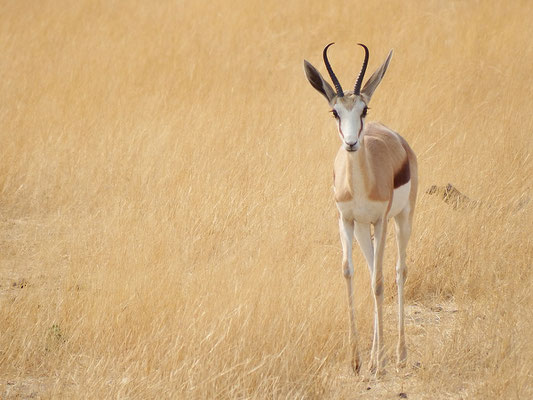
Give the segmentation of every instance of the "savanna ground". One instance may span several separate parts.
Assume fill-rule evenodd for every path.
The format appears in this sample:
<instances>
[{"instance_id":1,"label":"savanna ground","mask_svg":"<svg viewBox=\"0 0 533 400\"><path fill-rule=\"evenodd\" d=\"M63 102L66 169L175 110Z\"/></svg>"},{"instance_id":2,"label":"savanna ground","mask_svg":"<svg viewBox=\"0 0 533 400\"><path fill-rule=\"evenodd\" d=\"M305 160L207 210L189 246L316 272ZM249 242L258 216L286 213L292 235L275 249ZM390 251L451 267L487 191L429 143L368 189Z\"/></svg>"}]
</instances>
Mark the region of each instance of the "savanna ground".
<instances>
[{"instance_id":1,"label":"savanna ground","mask_svg":"<svg viewBox=\"0 0 533 400\"><path fill-rule=\"evenodd\" d=\"M0 398L325 398L475 398L533 398L533 292L532 288L533 128L533 1L377 1L367 2L179 1L1 1L0 11ZM387 374L376 382L366 370L356 378L349 367L348 313L332 187L332 167L339 140L325 100L309 86L301 64L305 57L324 73L320 52L330 40L338 43L329 51L332 64L346 89L354 83L362 61L361 41L371 48L369 74L381 64L390 48L396 50L388 72L374 96L369 116L402 133L418 155L420 175L419 201L408 256L409 276L406 286L408 366L399 372L393 367L396 330L393 228L389 233L385 269ZM357 320L365 365L369 356L373 307L367 270L358 249L354 250ZM426 189L451 183L475 202L475 207L454 207Z\"/></svg>"}]
</instances>

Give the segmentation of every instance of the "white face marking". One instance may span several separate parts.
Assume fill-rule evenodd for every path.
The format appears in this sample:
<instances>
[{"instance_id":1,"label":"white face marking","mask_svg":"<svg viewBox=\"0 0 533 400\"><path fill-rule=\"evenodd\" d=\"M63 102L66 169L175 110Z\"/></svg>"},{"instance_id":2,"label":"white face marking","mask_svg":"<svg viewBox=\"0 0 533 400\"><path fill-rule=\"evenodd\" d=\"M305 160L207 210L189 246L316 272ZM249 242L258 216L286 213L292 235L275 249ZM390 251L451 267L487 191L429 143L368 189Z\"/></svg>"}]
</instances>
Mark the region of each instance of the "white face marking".
<instances>
[{"instance_id":1,"label":"white face marking","mask_svg":"<svg viewBox=\"0 0 533 400\"><path fill-rule=\"evenodd\" d=\"M349 109L340 101L335 104L334 109L338 116L337 122L339 131L339 135L342 141L344 146L347 151L357 151L360 146L360 137L364 124L363 112L367 105L361 99L356 99L354 105Z\"/></svg>"}]
</instances>

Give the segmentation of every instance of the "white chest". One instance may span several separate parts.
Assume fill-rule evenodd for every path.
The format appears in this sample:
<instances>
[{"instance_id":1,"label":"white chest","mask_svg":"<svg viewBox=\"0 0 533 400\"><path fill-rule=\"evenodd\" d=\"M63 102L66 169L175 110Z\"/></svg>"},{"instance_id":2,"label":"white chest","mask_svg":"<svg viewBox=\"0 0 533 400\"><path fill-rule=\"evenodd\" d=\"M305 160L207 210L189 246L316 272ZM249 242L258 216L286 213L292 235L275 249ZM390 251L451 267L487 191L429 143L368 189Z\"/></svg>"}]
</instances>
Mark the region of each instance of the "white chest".
<instances>
[{"instance_id":1,"label":"white chest","mask_svg":"<svg viewBox=\"0 0 533 400\"><path fill-rule=\"evenodd\" d=\"M343 218L349 220L354 220L363 223L374 223L382 217L386 211L388 206L388 201L376 201L370 200L362 190L356 190L353 199L349 201L336 203L338 209ZM409 206L409 197L411 186L410 181L405 184L393 190L393 198L391 207L388 214L388 218L394 217L400 212Z\"/></svg>"}]
</instances>

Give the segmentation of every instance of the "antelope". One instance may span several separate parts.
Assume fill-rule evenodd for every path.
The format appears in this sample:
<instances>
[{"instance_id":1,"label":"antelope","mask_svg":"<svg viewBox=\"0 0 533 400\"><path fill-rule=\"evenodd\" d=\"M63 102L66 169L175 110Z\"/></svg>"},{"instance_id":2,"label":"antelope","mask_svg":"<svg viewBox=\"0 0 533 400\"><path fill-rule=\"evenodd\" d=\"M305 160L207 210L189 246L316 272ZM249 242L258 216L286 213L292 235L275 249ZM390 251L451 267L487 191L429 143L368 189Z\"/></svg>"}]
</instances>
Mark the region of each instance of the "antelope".
<instances>
[{"instance_id":1,"label":"antelope","mask_svg":"<svg viewBox=\"0 0 533 400\"><path fill-rule=\"evenodd\" d=\"M385 366L383 337L382 308L384 293L382 268L388 220L394 217L398 255L396 267L396 279L398 291L398 328L397 367L405 366L407 354L404 331L404 285L407 277L406 250L411 231L417 193L417 160L415 154L403 137L380 123L366 121L369 101L385 74L392 56L392 49L382 65L374 73L361 89L368 62L369 52L365 45L358 43L365 51L364 61L353 90L344 92L328 61L327 52L332 42L323 49L323 58L326 68L335 87L335 91L316 69L305 59L304 68L306 76L312 86L327 99L336 122L341 143L334 162L334 196L339 216L339 228L343 254L342 267L347 286L350 320L351 364L355 374L359 373L361 362L358 348L352 284L354 270L352 258L352 245L354 233L369 268L374 304L374 334L369 366L371 372L377 376L382 374ZM371 224L374 230L374 239L371 235Z\"/></svg>"}]
</instances>

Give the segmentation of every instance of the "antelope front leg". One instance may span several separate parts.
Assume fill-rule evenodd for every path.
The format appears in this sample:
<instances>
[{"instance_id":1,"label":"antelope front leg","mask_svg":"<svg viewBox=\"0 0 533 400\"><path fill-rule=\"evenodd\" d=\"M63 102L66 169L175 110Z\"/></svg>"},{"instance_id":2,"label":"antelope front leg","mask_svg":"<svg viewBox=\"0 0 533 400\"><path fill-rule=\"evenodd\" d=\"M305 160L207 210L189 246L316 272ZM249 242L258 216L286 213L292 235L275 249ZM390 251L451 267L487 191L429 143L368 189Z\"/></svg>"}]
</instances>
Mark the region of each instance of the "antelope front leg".
<instances>
[{"instance_id":1,"label":"antelope front leg","mask_svg":"<svg viewBox=\"0 0 533 400\"><path fill-rule=\"evenodd\" d=\"M371 235L370 223L363 223L355 222L354 232L358 243L362 251L368 266L371 280L372 279L374 266L374 248ZM374 332L372 344L372 349L371 354L375 354L376 350L377 340L377 314L374 313ZM374 371L376 367L373 361L373 357L371 356L369 368Z\"/></svg>"},{"instance_id":2,"label":"antelope front leg","mask_svg":"<svg viewBox=\"0 0 533 400\"><path fill-rule=\"evenodd\" d=\"M352 367L355 374L358 374L360 367L360 358L358 348L358 340L355 319L355 314L353 296L352 279L354 271L352 257L352 247L354 226L354 222L345 220L341 215L339 222L339 227L343 253L342 265L343 269L343 273L346 280L348 294L350 318L350 341L352 353Z\"/></svg>"},{"instance_id":3,"label":"antelope front leg","mask_svg":"<svg viewBox=\"0 0 533 400\"><path fill-rule=\"evenodd\" d=\"M384 251L386 238L387 222L387 217L385 216L374 224L374 238L375 242L374 267L372 271L372 290L374 299L375 309L374 342L372 348L371 359L370 370L375 370L376 376L382 374L385 363L384 357L383 334L382 316L383 292L384 288L382 268Z\"/></svg>"}]
</instances>

